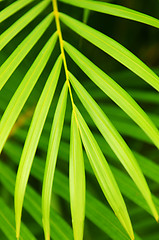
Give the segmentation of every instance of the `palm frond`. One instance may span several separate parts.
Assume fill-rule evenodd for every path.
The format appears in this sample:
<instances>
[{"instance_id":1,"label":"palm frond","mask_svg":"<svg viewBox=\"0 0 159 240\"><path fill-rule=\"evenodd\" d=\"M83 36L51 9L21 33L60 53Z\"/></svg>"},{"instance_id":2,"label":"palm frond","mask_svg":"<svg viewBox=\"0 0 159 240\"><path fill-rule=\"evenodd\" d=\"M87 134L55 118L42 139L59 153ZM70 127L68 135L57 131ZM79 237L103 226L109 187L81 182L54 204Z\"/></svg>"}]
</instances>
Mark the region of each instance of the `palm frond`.
<instances>
[{"instance_id":1,"label":"palm frond","mask_svg":"<svg viewBox=\"0 0 159 240\"><path fill-rule=\"evenodd\" d=\"M78 122L77 118L76 113L73 112L72 115L71 125L70 146L70 158L69 175L70 195L71 210L72 216L72 222L74 233L74 239L83 239L84 224L85 214L85 176L84 163L82 145L80 137L80 135L78 127Z\"/></svg>"},{"instance_id":2,"label":"palm frond","mask_svg":"<svg viewBox=\"0 0 159 240\"><path fill-rule=\"evenodd\" d=\"M62 91L57 105L55 114L54 115L54 119L52 125L51 133L50 137L48 150L47 155L45 170L43 183L42 198L42 202L43 220L44 230L46 238L47 240L50 236L50 212L51 198L52 188L55 170L58 152L64 122L64 118L65 114L67 99L67 90L68 92L67 84L65 84Z\"/></svg>"},{"instance_id":3,"label":"palm frond","mask_svg":"<svg viewBox=\"0 0 159 240\"><path fill-rule=\"evenodd\" d=\"M157 225L150 215L154 216L158 221L159 203L158 197L159 169L157 163L158 153L153 144L159 148L158 92L159 86L158 70L152 70L130 51L113 39L86 24L93 16L92 11L127 19L142 23L159 29L159 20L154 17L148 15L123 6L105 2L85 0L47 0L38 2L30 0L19 0L11 2L2 2L2 10L0 16L1 29L0 42L0 102L0 150L1 154L0 169L0 189L2 194L0 200L0 239L7 239L51 239L74 239L78 240L107 238L124 240L133 239L158 239ZM106 53L129 69L139 77L132 75L130 71L113 73L109 76L102 69L102 61L97 57L94 62L99 62L97 66L92 60L90 55L85 52L84 42L95 49L99 49ZM80 20L81 8L84 13L83 24ZM15 225L14 221L13 198L15 203ZM118 160L122 163L127 172L123 169ZM58 11L58 3L61 8L62 12ZM85 174L87 181L85 190ZM52 190L56 197L52 197ZM70 99L66 98L69 93ZM110 210L109 205L115 213ZM88 229L93 226L92 231ZM44 237L42 232L44 228ZM104 195L109 204L105 200Z\"/></svg>"},{"instance_id":4,"label":"palm frond","mask_svg":"<svg viewBox=\"0 0 159 240\"><path fill-rule=\"evenodd\" d=\"M155 18L150 16L131 9L110 3L106 3L98 1L82 0L80 2L77 0L60 0L60 1L74 6L79 7L86 9L112 15L115 16L128 19L146 24L154 27L159 28L159 20Z\"/></svg>"},{"instance_id":5,"label":"palm frond","mask_svg":"<svg viewBox=\"0 0 159 240\"><path fill-rule=\"evenodd\" d=\"M159 80L158 76L139 59L132 53L129 51L127 49L111 38L94 29L67 15L63 13L60 13L60 18L63 22L65 24L70 28L81 36L86 39L99 48L110 55L111 56L124 65L143 79L152 86L158 91L159 91Z\"/></svg>"}]
</instances>

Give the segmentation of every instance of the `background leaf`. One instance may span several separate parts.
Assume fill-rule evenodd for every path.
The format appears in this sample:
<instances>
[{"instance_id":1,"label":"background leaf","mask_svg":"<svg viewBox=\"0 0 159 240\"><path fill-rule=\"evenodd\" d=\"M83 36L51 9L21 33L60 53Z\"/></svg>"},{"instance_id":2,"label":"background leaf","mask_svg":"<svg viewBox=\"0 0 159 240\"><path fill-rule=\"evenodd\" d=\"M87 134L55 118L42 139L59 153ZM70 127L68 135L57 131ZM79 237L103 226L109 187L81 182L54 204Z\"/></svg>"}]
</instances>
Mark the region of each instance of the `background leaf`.
<instances>
[{"instance_id":1,"label":"background leaf","mask_svg":"<svg viewBox=\"0 0 159 240\"><path fill-rule=\"evenodd\" d=\"M67 69L62 69L53 100L48 111L48 104L42 111L47 112L47 118L41 117L42 129L38 131L36 127L40 127L40 122L35 124L38 136L35 140L33 162L24 200L20 239L44 239L42 216L42 200L41 196L44 177L45 161L49 148L55 153L54 148L58 154L53 186L51 182L45 185L52 196L49 204L43 205L50 210L50 238L57 240L65 239L73 240L73 232L71 226L71 220L69 182L70 127L72 110L72 104L68 96L67 103L67 108L64 115L61 111L61 118L55 112L63 86L69 85L68 70L77 77L80 83L93 98L105 116L106 115L132 151L148 183L158 213L159 210L158 191L158 152L150 138L147 137L140 127L146 130L148 125L144 126L147 114L152 120L156 127L150 121L149 136L157 135L152 140L158 144L158 133L159 122L158 93L145 82L149 81L158 90L158 52L158 1L148 2L142 1L124 2L119 0L117 6L113 3L108 5L106 0L102 2L86 0L72 1L62 0L57 2L61 18L68 17L79 25L73 27L73 31L60 21L62 38L61 45L66 47L64 52ZM59 41L55 44L58 37L53 11L52 0L40 1L8 0L1 1L0 8L0 44L1 48L0 55L0 111L1 121L0 125L1 145L2 150L0 158L0 189L1 193L0 204L0 240L16 239L14 213L14 193L16 174L26 138L32 122L32 116L54 65L60 54ZM122 195L133 226L135 239L158 240L159 232L158 226L152 217L152 213L145 200L118 160L116 156L96 127L87 110L94 112L89 104L84 103L85 108L73 90L72 85L69 90L72 94L71 98L78 108L102 154L107 161ZM88 240L97 239L117 239L126 240L130 239L123 226L112 211L101 190L84 149L83 148L84 165L87 183L86 196L84 238ZM114 48L110 53L135 71L140 77L128 70L124 70L124 66L105 53L111 47L105 48L105 42L110 41L111 46L125 52L126 56L132 58L131 65L121 54L113 55ZM143 110L139 127L131 119L132 115L137 124L138 120L135 113L137 105L129 112L130 108L123 101L122 95L133 97ZM115 87L120 86L121 94L112 96L112 88L108 92L108 87L91 69L108 80L114 80ZM48 148L50 133L53 126L60 140L56 141L57 145ZM87 23L91 28L81 23L83 12L92 11ZM63 119L62 129L58 133L59 119ZM31 76L30 84L23 93L25 84ZM137 59L133 54L138 55L140 70L135 63ZM57 115L57 124L53 124L52 117ZM91 38L87 31L93 30L94 37ZM97 36L105 41L98 45L99 40ZM120 105L121 109L112 102L116 98L116 103ZM53 94L51 86L48 85L49 92ZM83 96L83 90L79 89L79 95ZM19 96L21 96L17 105L14 104ZM147 74L140 66L146 67ZM65 110L65 104L61 103L61 107ZM137 20L146 24L138 24ZM125 18L133 20L128 22ZM46 45L49 40L51 45ZM44 56L44 50L48 53ZM79 30L82 25L83 31ZM69 27L73 26L71 21ZM142 81L141 77L147 80Z\"/></svg>"}]
</instances>

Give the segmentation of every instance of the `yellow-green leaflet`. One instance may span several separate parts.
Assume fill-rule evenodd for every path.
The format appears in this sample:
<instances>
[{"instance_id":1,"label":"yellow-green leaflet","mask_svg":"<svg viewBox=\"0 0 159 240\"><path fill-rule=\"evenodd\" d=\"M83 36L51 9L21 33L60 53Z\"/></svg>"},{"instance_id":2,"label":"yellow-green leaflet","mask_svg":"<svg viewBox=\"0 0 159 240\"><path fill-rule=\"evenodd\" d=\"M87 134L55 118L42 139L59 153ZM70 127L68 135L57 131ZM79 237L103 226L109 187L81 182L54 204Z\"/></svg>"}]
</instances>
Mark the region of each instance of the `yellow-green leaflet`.
<instances>
[{"instance_id":1,"label":"yellow-green leaflet","mask_svg":"<svg viewBox=\"0 0 159 240\"><path fill-rule=\"evenodd\" d=\"M1 230L5 235L7 240L15 240L15 226L14 215L13 211L9 208L2 198L0 196L0 207L1 205L0 212L0 226ZM35 236L32 233L25 225L26 224L22 224L22 233L20 237L20 240L28 239L32 240L36 240ZM0 166L3 170L4 172L5 166L5 165L1 165L3 166ZM2 167L4 166L4 168ZM2 237L2 234L1 235Z\"/></svg>"},{"instance_id":2,"label":"yellow-green leaflet","mask_svg":"<svg viewBox=\"0 0 159 240\"><path fill-rule=\"evenodd\" d=\"M1 66L0 69L0 91L5 84L14 71L21 62L32 48L36 43L48 27L52 21L53 20L53 16L51 13L40 23L39 23L37 27L22 41L14 51ZM1 45L1 41L0 43Z\"/></svg>"},{"instance_id":3,"label":"yellow-green leaflet","mask_svg":"<svg viewBox=\"0 0 159 240\"><path fill-rule=\"evenodd\" d=\"M92 134L82 116L78 110L75 106L75 111L77 118L79 126L81 137L89 160L97 179L104 194L109 203L119 220L129 235L131 239L134 239L134 236L132 227L126 207L123 199L117 184L112 173L106 160L95 139Z\"/></svg>"},{"instance_id":4,"label":"yellow-green leaflet","mask_svg":"<svg viewBox=\"0 0 159 240\"><path fill-rule=\"evenodd\" d=\"M28 1L24 0L19 0L15 2L14 2L7 7L2 10L0 14L0 23L6 19L19 10L27 5L33 1L34 0L26 0Z\"/></svg>"},{"instance_id":5,"label":"yellow-green leaflet","mask_svg":"<svg viewBox=\"0 0 159 240\"><path fill-rule=\"evenodd\" d=\"M147 115L129 94L123 89L111 78L94 64L87 58L76 49L68 43L64 41L64 45L65 49L75 62L88 76L100 89L104 92L118 105L138 124L149 137L157 147L158 149L159 147L159 131Z\"/></svg>"},{"instance_id":6,"label":"yellow-green leaflet","mask_svg":"<svg viewBox=\"0 0 159 240\"><path fill-rule=\"evenodd\" d=\"M159 91L159 77L147 66L138 58L132 53L120 44L111 38L98 31L75 19L63 13L59 14L61 21L74 31L83 37L102 50L120 62L147 82L157 90Z\"/></svg>"},{"instance_id":7,"label":"yellow-green leaflet","mask_svg":"<svg viewBox=\"0 0 159 240\"><path fill-rule=\"evenodd\" d=\"M10 101L4 113L0 122L0 151L1 153L3 147L10 132L18 116L22 109L32 90L36 83L48 60L55 45L57 38L57 33L55 33L48 41L43 48L26 74L24 78Z\"/></svg>"},{"instance_id":8,"label":"yellow-green leaflet","mask_svg":"<svg viewBox=\"0 0 159 240\"><path fill-rule=\"evenodd\" d=\"M1 51L3 47L19 32L37 16L48 6L49 2L49 0L46 0L39 3L39 4L34 7L19 19L10 27L4 32L1 34L0 39L0 49Z\"/></svg>"},{"instance_id":9,"label":"yellow-green leaflet","mask_svg":"<svg viewBox=\"0 0 159 240\"><path fill-rule=\"evenodd\" d=\"M102 2L98 1L76 0L59 0L62 2L86 9L87 9L99 12L116 16L132 20L146 24L154 27L159 28L159 20L153 17L137 11L125 7L118 5L114 5L116 4Z\"/></svg>"},{"instance_id":10,"label":"yellow-green leaflet","mask_svg":"<svg viewBox=\"0 0 159 240\"><path fill-rule=\"evenodd\" d=\"M123 139L110 121L105 114L94 100L84 88L71 73L69 73L69 77L70 81L74 88L78 96L91 117L101 133L110 146L121 162L130 175L137 186L143 195L149 206L155 219L158 220L158 214L156 209L152 200L151 194L144 177L136 160L133 154Z\"/></svg>"},{"instance_id":11,"label":"yellow-green leaflet","mask_svg":"<svg viewBox=\"0 0 159 240\"><path fill-rule=\"evenodd\" d=\"M42 228L41 206L41 198L40 194L36 192L30 184L28 184L24 203L24 208L34 220L36 224L37 224ZM53 206L51 206L51 229L55 230L51 231L51 235L52 239L73 240L73 235L70 227L62 218L59 214L54 211ZM1 181L9 192L11 197L12 196L14 195L14 190L16 174L13 169L12 169L6 164L1 161L0 162L0 177ZM36 160L35 160L34 166L36 166L36 170L33 166L32 172L34 172L33 176L37 179L37 180L42 182L43 178L44 163L43 158L38 158L37 162ZM21 146L17 143L14 145L12 145L12 153L10 156L14 158L13 162L17 164L19 163L19 156L21 153ZM21 235L19 239L20 240L34 240L25 232L23 227L24 225L22 221L21 230ZM12 210L13 218L14 234L12 234L12 238L11 239L7 238L7 240L16 240L15 235L15 217L13 212ZM2 228L1 219L0 217L0 228ZM36 240L41 240L41 238L39 239L36 235ZM21 236L25 237L22 239ZM3 207L1 210L3 211ZM18 148L15 147L18 146ZM10 150L9 151L11 154ZM7 170L6 172L4 171ZM30 230L30 225L29 228ZM58 227L61 226L60 228ZM126 240L128 239L123 239Z\"/></svg>"},{"instance_id":12,"label":"yellow-green leaflet","mask_svg":"<svg viewBox=\"0 0 159 240\"><path fill-rule=\"evenodd\" d=\"M50 208L52 191L52 187L53 183L54 175L57 159L58 152L60 143L63 126L67 100L67 97L68 87L66 83L64 85L60 96L58 102L54 116L54 120L53 120L49 143L47 155L46 163L43 182L42 197L42 209L43 223L44 229L45 239L50 239Z\"/></svg>"},{"instance_id":13,"label":"yellow-green leaflet","mask_svg":"<svg viewBox=\"0 0 159 240\"><path fill-rule=\"evenodd\" d=\"M62 57L60 56L57 60L49 76L39 100L35 110L31 124L29 130L25 143L20 161L18 170L17 175L15 189L15 209L16 231L16 235L18 239L20 232L20 228L22 209L25 191L30 172L33 160L37 147L40 137L48 112L56 87L60 72L61 68L62 61Z\"/></svg>"},{"instance_id":14,"label":"yellow-green leaflet","mask_svg":"<svg viewBox=\"0 0 159 240\"><path fill-rule=\"evenodd\" d=\"M70 149L69 170L69 178L70 196L71 212L72 218L72 222L74 235L74 239L77 240L83 240L84 221L85 215L85 175L84 162L82 146L80 135L78 127L78 121L76 118L76 114L73 109L72 116L71 124L70 145Z\"/></svg>"}]
</instances>

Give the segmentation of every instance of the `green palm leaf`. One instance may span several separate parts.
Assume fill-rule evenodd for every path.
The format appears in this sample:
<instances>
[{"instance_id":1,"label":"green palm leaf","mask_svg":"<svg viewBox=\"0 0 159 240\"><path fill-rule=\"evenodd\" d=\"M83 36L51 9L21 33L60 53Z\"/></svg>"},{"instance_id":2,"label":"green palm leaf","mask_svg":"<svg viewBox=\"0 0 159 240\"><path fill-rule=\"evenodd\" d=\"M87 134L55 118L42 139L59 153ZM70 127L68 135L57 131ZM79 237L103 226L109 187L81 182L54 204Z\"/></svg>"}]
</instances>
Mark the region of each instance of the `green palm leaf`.
<instances>
[{"instance_id":1,"label":"green palm leaf","mask_svg":"<svg viewBox=\"0 0 159 240\"><path fill-rule=\"evenodd\" d=\"M62 2L73 5L74 6L83 8L99 12L112 15L140 22L154 27L159 28L159 20L155 18L145 14L139 12L131 9L110 3L106 3L102 2L81 0L80 2L77 0L59 0Z\"/></svg>"},{"instance_id":2,"label":"green palm leaf","mask_svg":"<svg viewBox=\"0 0 159 240\"><path fill-rule=\"evenodd\" d=\"M2 88L5 84L14 71L25 57L32 48L34 46L41 36L45 31L51 22L53 18L52 14L49 15L28 35L21 43L1 66L0 69L0 89L2 89Z\"/></svg>"},{"instance_id":3,"label":"green palm leaf","mask_svg":"<svg viewBox=\"0 0 159 240\"><path fill-rule=\"evenodd\" d=\"M76 118L76 113L74 112L73 111L72 116L71 124L70 149L69 175L70 189L70 198L71 208L72 218L72 222L74 233L74 239L77 240L82 240L83 238L84 225L85 211L85 180L84 161L83 156L82 147L79 130L78 127L78 121Z\"/></svg>"},{"instance_id":4,"label":"green palm leaf","mask_svg":"<svg viewBox=\"0 0 159 240\"><path fill-rule=\"evenodd\" d=\"M1 154L0 167L0 239L34 239L76 240L105 239L121 240L136 239L158 240L158 227L151 215L157 219L159 210L158 189L158 153L153 144L159 147L158 93L153 90L149 85L159 91L158 69L151 70L148 66L157 65L157 55L158 47L155 36L158 30L147 27L142 24L159 28L159 20L154 17L157 3L142 3L131 5L133 9L141 7L143 12L147 13L146 4L151 4L151 8L147 5L151 16L128 8L130 3L117 4L87 0L47 0L43 1L21 0L11 1L1 1L0 8L0 91L0 150ZM140 56L147 65L116 41L95 29L100 28L115 38ZM113 64L113 59L103 54L107 53L132 71L123 71L121 64ZM90 27L80 21L83 13L83 22L87 23L89 18ZM127 171L119 164L118 157ZM132 20L137 22L132 23L121 18ZM15 198L15 215L13 205L13 198ZM110 77L104 72L109 70ZM85 174L87 182L85 190ZM58 12L58 5L62 11ZM144 32L147 40L142 36ZM102 25L106 20L108 24ZM113 104L112 99L118 106ZM24 208L22 219L22 208ZM110 206L115 213L111 211Z\"/></svg>"},{"instance_id":5,"label":"green palm leaf","mask_svg":"<svg viewBox=\"0 0 159 240\"><path fill-rule=\"evenodd\" d=\"M27 5L33 1L31 0L26 1L24 0L20 0L16 2L15 2L7 7L1 11L0 20L0 22L4 21L6 19L11 16L11 15L15 13L19 10Z\"/></svg>"},{"instance_id":6,"label":"green palm leaf","mask_svg":"<svg viewBox=\"0 0 159 240\"><path fill-rule=\"evenodd\" d=\"M0 198L0 203L1 207L0 214L0 227L6 236L9 240L15 240L15 231L14 216L13 212L7 207L4 201ZM25 225L22 224L22 226L20 240L29 239L34 240L36 239L32 233L27 229Z\"/></svg>"},{"instance_id":7,"label":"green palm leaf","mask_svg":"<svg viewBox=\"0 0 159 240\"><path fill-rule=\"evenodd\" d=\"M69 43L65 43L65 47L67 51L71 56L74 60L82 69L92 80L96 85L100 87L103 92L104 92L114 101L143 129L152 140L157 147L159 148L159 132L158 130L144 112L130 96L127 92L126 92L118 85L107 75L92 63L85 57L70 45L67 44Z\"/></svg>"},{"instance_id":8,"label":"green palm leaf","mask_svg":"<svg viewBox=\"0 0 159 240\"><path fill-rule=\"evenodd\" d=\"M19 166L16 180L15 191L15 204L16 226L16 234L17 238L19 238L20 230L20 225L22 208L25 191L32 163L38 143L43 127L49 108L52 100L57 83L59 77L61 66L62 61L61 56L60 56L55 64L55 65L52 71L44 88L40 98L37 105L28 134L26 140L21 158Z\"/></svg>"},{"instance_id":9,"label":"green palm leaf","mask_svg":"<svg viewBox=\"0 0 159 240\"><path fill-rule=\"evenodd\" d=\"M30 214L41 227L42 227L41 214L41 198L31 186L27 186L27 190L24 203L24 207ZM69 225L51 208L51 218L55 220L50 222L51 226L51 234L52 238L54 237L59 240L62 239L66 240L73 239L71 229ZM16 176L12 169L8 168L4 163L0 162L1 181L6 188L11 194L12 195L14 195L14 188ZM23 229L23 225L22 223L21 234L22 236L27 237L28 235L23 234L24 230ZM18 159L16 158L12 158L12 161L16 161ZM14 235L11 236L14 238L15 240L16 236ZM15 234L15 225L14 223L14 232ZM59 229L59 225L63 227ZM8 173L7 175L4 173ZM36 172L37 174L37 169ZM27 239L29 238L24 238ZM14 218L13 221L14 222Z\"/></svg>"},{"instance_id":10,"label":"green palm leaf","mask_svg":"<svg viewBox=\"0 0 159 240\"><path fill-rule=\"evenodd\" d=\"M24 16L17 20L17 22L16 22L2 34L1 33L0 40L0 49L1 51L3 47L16 35L28 24L37 16L46 8L49 2L49 0L44 0L46 1L43 1L37 5L25 14ZM19 1L19 4L21 4L21 1Z\"/></svg>"},{"instance_id":11,"label":"green palm leaf","mask_svg":"<svg viewBox=\"0 0 159 240\"><path fill-rule=\"evenodd\" d=\"M69 16L63 13L60 13L60 18L64 23L65 24L74 31L79 34L83 37L102 50L107 53L127 67L138 75L157 90L159 91L159 79L157 75L149 68L139 59L132 53L125 48L117 42L111 38L92 28L77 20L76 20Z\"/></svg>"},{"instance_id":12,"label":"green palm leaf","mask_svg":"<svg viewBox=\"0 0 159 240\"><path fill-rule=\"evenodd\" d=\"M43 183L42 198L42 203L43 221L45 236L46 239L50 239L50 220L49 222L50 216L50 212L51 198L52 188L55 170L58 152L61 137L64 121L65 109L66 111L67 94L68 88L66 82L61 93L56 109L52 126L47 156L45 170Z\"/></svg>"},{"instance_id":13,"label":"green palm leaf","mask_svg":"<svg viewBox=\"0 0 159 240\"><path fill-rule=\"evenodd\" d=\"M75 78L72 74L69 74L71 83L72 83L80 99L89 113L98 128L105 139L118 157L121 162L128 172L140 190L147 202L156 220L158 220L158 214L154 205L151 198L151 194L149 190L145 180L135 158L130 150L124 141L111 123L107 117L102 111L100 108L91 97L78 81Z\"/></svg>"},{"instance_id":14,"label":"green palm leaf","mask_svg":"<svg viewBox=\"0 0 159 240\"><path fill-rule=\"evenodd\" d=\"M16 120L24 105L32 90L38 79L48 60L55 45L57 38L56 32L49 40L44 47L37 57L33 64L25 76L23 80L19 86L17 90L13 96L1 120L0 125L0 140L1 138L0 145L0 153L10 132Z\"/></svg>"},{"instance_id":15,"label":"green palm leaf","mask_svg":"<svg viewBox=\"0 0 159 240\"><path fill-rule=\"evenodd\" d=\"M78 122L81 135L84 146L85 146L86 152L92 167L104 194L119 220L126 230L131 238L132 239L134 239L134 236L130 220L128 215L127 210L119 190L115 180L103 155L99 147L90 131L80 113L77 108L75 108L75 112L77 115Z\"/></svg>"}]
</instances>

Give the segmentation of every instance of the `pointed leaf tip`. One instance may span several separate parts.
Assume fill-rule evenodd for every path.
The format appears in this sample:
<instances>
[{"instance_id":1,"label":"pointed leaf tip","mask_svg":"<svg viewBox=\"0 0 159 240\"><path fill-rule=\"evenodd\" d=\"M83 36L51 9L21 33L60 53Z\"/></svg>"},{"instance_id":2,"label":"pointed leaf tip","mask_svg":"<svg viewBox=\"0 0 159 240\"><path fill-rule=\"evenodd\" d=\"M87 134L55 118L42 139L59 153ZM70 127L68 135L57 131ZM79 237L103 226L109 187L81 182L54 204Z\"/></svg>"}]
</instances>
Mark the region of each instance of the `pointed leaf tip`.
<instances>
[{"instance_id":1,"label":"pointed leaf tip","mask_svg":"<svg viewBox=\"0 0 159 240\"><path fill-rule=\"evenodd\" d=\"M19 234L20 233L16 234L16 236L17 240L19 240Z\"/></svg>"},{"instance_id":2,"label":"pointed leaf tip","mask_svg":"<svg viewBox=\"0 0 159 240\"><path fill-rule=\"evenodd\" d=\"M83 154L82 145L80 134L78 126L78 121L76 117L76 113L74 110L72 113L70 143L70 155L69 170L70 200L71 208L72 222L74 237L75 240L82 240L83 238L84 227L85 211L85 171Z\"/></svg>"},{"instance_id":3,"label":"pointed leaf tip","mask_svg":"<svg viewBox=\"0 0 159 240\"><path fill-rule=\"evenodd\" d=\"M94 173L104 194L115 214L123 226L130 237L132 240L134 235L130 219L127 210L126 206L119 189L115 179L103 154L99 146L90 130L81 114L80 113L76 106L75 105L76 114L79 125L80 135L90 163L92 167Z\"/></svg>"},{"instance_id":4,"label":"pointed leaf tip","mask_svg":"<svg viewBox=\"0 0 159 240\"><path fill-rule=\"evenodd\" d=\"M134 240L135 238L133 234L131 237L130 235L131 240Z\"/></svg>"},{"instance_id":5,"label":"pointed leaf tip","mask_svg":"<svg viewBox=\"0 0 159 240\"><path fill-rule=\"evenodd\" d=\"M20 236L20 229L21 221L21 217L20 219L16 217L15 217L16 231L16 239L19 240Z\"/></svg>"},{"instance_id":6,"label":"pointed leaf tip","mask_svg":"<svg viewBox=\"0 0 159 240\"><path fill-rule=\"evenodd\" d=\"M159 222L159 219L158 212L155 217L156 222Z\"/></svg>"},{"instance_id":7,"label":"pointed leaf tip","mask_svg":"<svg viewBox=\"0 0 159 240\"><path fill-rule=\"evenodd\" d=\"M50 240L50 213L51 197L52 189L54 178L54 174L56 166L57 159L60 142L64 123L64 120L67 102L67 96L68 88L67 83L65 83L61 92L56 108L52 125L48 148L47 156L44 175L42 193L42 207L43 223L45 238L45 240ZM62 62L62 58L60 57L60 58Z\"/></svg>"}]
</instances>

